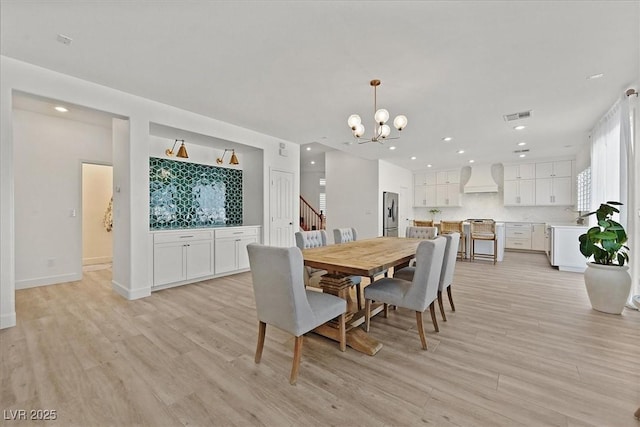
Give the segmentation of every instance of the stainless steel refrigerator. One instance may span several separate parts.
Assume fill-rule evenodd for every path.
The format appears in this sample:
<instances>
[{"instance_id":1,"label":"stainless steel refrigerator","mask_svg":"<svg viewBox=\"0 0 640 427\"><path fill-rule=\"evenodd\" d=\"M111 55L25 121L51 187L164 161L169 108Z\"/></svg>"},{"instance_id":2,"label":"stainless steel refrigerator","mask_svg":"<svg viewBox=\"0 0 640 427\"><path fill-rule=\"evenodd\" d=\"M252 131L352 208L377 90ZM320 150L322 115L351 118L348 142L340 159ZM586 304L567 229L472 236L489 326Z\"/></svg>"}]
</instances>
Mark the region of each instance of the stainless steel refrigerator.
<instances>
[{"instance_id":1,"label":"stainless steel refrigerator","mask_svg":"<svg viewBox=\"0 0 640 427\"><path fill-rule=\"evenodd\" d=\"M398 194L390 192L383 192L383 236L387 236L398 237Z\"/></svg>"}]
</instances>

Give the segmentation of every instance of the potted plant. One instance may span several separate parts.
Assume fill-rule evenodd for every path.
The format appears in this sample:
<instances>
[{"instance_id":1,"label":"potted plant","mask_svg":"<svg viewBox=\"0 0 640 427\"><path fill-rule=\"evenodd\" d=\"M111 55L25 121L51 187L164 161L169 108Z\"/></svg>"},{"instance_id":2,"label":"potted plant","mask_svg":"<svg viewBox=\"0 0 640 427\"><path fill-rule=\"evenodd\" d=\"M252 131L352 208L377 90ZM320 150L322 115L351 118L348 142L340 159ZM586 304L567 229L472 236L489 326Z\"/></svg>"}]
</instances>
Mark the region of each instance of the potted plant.
<instances>
[{"instance_id":1,"label":"potted plant","mask_svg":"<svg viewBox=\"0 0 640 427\"><path fill-rule=\"evenodd\" d=\"M621 314L623 310L631 288L631 279L626 263L629 259L626 233L622 225L613 220L613 215L620 212L615 206L621 206L622 202L609 201L602 203L596 211L581 216L597 215L597 225L588 229L586 233L579 236L580 252L588 259L593 257L593 261L588 263L584 274L584 278L587 291L593 309L607 313L616 314Z\"/></svg>"},{"instance_id":2,"label":"potted plant","mask_svg":"<svg viewBox=\"0 0 640 427\"><path fill-rule=\"evenodd\" d=\"M429 213L430 211L432 221L435 221L435 218L437 214L441 213L441 210L437 209L438 208L434 208L429 210Z\"/></svg>"}]
</instances>

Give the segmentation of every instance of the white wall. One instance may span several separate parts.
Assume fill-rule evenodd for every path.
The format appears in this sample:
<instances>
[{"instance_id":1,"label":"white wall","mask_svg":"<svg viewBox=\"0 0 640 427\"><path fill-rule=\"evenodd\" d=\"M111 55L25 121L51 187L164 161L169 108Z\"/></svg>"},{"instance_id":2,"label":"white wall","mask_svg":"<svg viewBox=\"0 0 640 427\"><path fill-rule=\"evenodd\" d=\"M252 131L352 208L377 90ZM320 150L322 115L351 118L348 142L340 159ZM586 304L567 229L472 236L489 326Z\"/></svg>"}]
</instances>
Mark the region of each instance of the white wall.
<instances>
[{"instance_id":1,"label":"white wall","mask_svg":"<svg viewBox=\"0 0 640 427\"><path fill-rule=\"evenodd\" d=\"M16 109L13 113L13 126L15 181L15 210L20 213L15 216L15 275L16 289L79 280L82 276L82 161L111 163L111 129L58 117Z\"/></svg>"},{"instance_id":2,"label":"white wall","mask_svg":"<svg viewBox=\"0 0 640 427\"><path fill-rule=\"evenodd\" d=\"M113 166L84 163L82 167L82 209L81 213L82 221L82 264L88 265L112 262L113 245L112 232L107 230L105 223L105 216L113 194Z\"/></svg>"},{"instance_id":3,"label":"white wall","mask_svg":"<svg viewBox=\"0 0 640 427\"><path fill-rule=\"evenodd\" d=\"M43 97L88 107L128 119L128 131L125 121L114 127L113 165L114 169L114 252L113 285L117 292L130 299L151 295L151 281L148 265L151 255L148 238L149 192L148 165L150 124L155 123L249 146L264 150L262 201L265 207L269 207L269 173L272 168L292 172L294 176L294 194L299 194L299 145L177 108L146 99L9 58L1 55L0 62L0 171L0 327L15 326L15 311L14 218L24 213L16 210L13 200L14 190L13 134L11 96L13 89ZM268 209L262 211L263 241L268 242L270 220ZM292 211L296 217L300 201L294 197ZM279 156L280 143L288 152L288 157ZM120 232L115 231L118 221Z\"/></svg>"},{"instance_id":4,"label":"white wall","mask_svg":"<svg viewBox=\"0 0 640 427\"><path fill-rule=\"evenodd\" d=\"M333 242L333 228L353 227L357 229L359 238L369 238L381 235L378 217L379 204L378 191L378 161L365 160L339 151L326 152L325 162L327 205L327 228L329 240Z\"/></svg>"},{"instance_id":5,"label":"white wall","mask_svg":"<svg viewBox=\"0 0 640 427\"><path fill-rule=\"evenodd\" d=\"M410 218L412 217L413 191L413 172L409 170L391 164L385 161L379 161L378 207L378 223L379 221L378 235L382 235L383 231L383 214L382 210L383 200L383 191L399 193L398 226L398 236L404 236L406 227L410 225Z\"/></svg>"}]
</instances>

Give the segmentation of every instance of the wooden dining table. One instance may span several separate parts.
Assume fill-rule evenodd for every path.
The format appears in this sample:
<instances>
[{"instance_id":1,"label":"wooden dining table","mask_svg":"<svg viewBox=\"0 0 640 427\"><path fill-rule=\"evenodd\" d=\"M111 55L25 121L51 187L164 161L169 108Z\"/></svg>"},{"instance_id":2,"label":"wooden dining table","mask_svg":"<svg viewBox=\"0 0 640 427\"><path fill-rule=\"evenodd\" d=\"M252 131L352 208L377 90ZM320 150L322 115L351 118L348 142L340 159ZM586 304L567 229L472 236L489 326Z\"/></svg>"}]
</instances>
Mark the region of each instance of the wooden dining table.
<instances>
[{"instance_id":1,"label":"wooden dining table","mask_svg":"<svg viewBox=\"0 0 640 427\"><path fill-rule=\"evenodd\" d=\"M338 296L347 300L347 345L368 355L374 355L382 348L382 344L367 334L364 330L359 327L364 322L365 314L364 309L359 309L350 292L353 285L350 276L357 276L368 277L373 282L376 276L391 268L397 269L407 265L411 259L415 257L417 248L422 239L391 237L380 237L306 249L302 251L305 265L315 268L327 270L328 274L321 277L320 285L324 292ZM316 333L338 341L340 336L337 324L327 323L314 330ZM372 316L383 310L383 304L372 304Z\"/></svg>"}]
</instances>

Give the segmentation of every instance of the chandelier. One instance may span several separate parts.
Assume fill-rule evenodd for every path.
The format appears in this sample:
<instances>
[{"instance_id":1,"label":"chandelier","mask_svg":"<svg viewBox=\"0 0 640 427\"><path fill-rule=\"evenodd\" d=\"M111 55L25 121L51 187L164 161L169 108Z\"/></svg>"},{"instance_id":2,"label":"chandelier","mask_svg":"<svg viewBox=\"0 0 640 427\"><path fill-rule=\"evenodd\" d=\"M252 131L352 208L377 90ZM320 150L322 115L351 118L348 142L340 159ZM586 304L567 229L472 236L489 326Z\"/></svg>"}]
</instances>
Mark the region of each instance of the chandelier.
<instances>
[{"instance_id":1,"label":"chandelier","mask_svg":"<svg viewBox=\"0 0 640 427\"><path fill-rule=\"evenodd\" d=\"M397 139L400 137L389 138L391 131L391 127L385 123L389 120L389 112L385 109L377 109L377 87L381 84L380 80L375 79L370 81L370 85L374 88L374 128L373 135L370 139L360 140L363 136L365 132L365 128L359 115L355 114L348 117L348 124L351 129L354 136L359 143L378 142L381 144L387 139ZM394 127L399 131L405 128L407 124L407 117L403 115L397 115L393 122Z\"/></svg>"}]
</instances>

